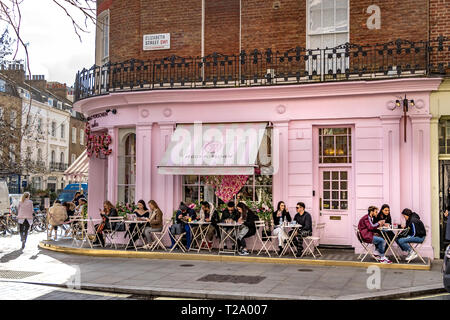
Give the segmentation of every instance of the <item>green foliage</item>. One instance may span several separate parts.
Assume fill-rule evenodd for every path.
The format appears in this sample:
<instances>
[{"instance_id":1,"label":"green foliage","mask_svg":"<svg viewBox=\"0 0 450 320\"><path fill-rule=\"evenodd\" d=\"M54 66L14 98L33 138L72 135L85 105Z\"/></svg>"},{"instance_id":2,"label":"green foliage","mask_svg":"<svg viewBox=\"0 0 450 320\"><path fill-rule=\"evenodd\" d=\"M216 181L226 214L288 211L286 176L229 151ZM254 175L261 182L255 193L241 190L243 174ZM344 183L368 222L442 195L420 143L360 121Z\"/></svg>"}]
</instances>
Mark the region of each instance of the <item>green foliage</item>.
<instances>
[{"instance_id":1,"label":"green foliage","mask_svg":"<svg viewBox=\"0 0 450 320\"><path fill-rule=\"evenodd\" d=\"M132 203L127 203L125 204L117 201L116 206L115 206L119 216L127 217L127 214L133 214L133 213L137 207L136 204Z\"/></svg>"}]
</instances>

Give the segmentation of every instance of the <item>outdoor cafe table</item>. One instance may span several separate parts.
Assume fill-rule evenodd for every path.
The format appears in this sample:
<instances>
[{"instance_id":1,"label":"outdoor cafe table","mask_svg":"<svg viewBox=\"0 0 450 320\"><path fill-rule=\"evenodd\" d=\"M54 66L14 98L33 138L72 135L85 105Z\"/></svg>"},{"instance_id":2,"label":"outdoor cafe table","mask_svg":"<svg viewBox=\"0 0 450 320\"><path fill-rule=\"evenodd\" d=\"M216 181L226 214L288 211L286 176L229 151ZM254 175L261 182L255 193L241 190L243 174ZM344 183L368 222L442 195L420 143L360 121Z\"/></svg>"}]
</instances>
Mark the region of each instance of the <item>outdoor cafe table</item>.
<instances>
[{"instance_id":1,"label":"outdoor cafe table","mask_svg":"<svg viewBox=\"0 0 450 320\"><path fill-rule=\"evenodd\" d=\"M219 223L217 224L219 228L221 237L221 240L219 246L219 250L218 254L223 253L231 253L236 254L238 248L237 247L237 234L238 228L243 224L241 223L233 222L235 223ZM231 239L231 240L235 247L236 248L231 250L229 249L224 249L224 245L227 238Z\"/></svg>"},{"instance_id":2,"label":"outdoor cafe table","mask_svg":"<svg viewBox=\"0 0 450 320\"><path fill-rule=\"evenodd\" d=\"M284 229L292 229L292 233L291 234L288 238L284 247L280 255L280 257L287 253L288 249L290 249L294 256L295 258L295 252L293 248L294 246L293 241L295 236L298 231L302 226L303 225L297 224L284 224L280 226Z\"/></svg>"},{"instance_id":3,"label":"outdoor cafe table","mask_svg":"<svg viewBox=\"0 0 450 320\"><path fill-rule=\"evenodd\" d=\"M99 239L95 227L95 225L99 224L104 220L100 219L84 219L80 217L75 217L70 220L70 224L71 232L73 238L72 245L73 245L80 239L77 239L78 235L78 232L81 232L80 237L81 242L80 249L87 240L90 247L93 248L93 244L89 238L89 231L88 233L89 225L87 224L91 223L92 227L94 230L92 234L95 236L94 241Z\"/></svg>"},{"instance_id":4,"label":"outdoor cafe table","mask_svg":"<svg viewBox=\"0 0 450 320\"><path fill-rule=\"evenodd\" d=\"M392 248L392 246L395 242L401 232L405 230L406 229L398 228L380 228L381 234L385 241L388 246L388 247L385 253L387 256L388 251L392 251L391 252L397 262L398 264L399 262L398 258L397 256ZM388 235L389 230L390 231L394 233L394 236L391 241L389 238Z\"/></svg>"},{"instance_id":5,"label":"outdoor cafe table","mask_svg":"<svg viewBox=\"0 0 450 320\"><path fill-rule=\"evenodd\" d=\"M124 220L126 233L127 234L129 235L129 239L127 244L125 248L126 251L131 242L136 251L138 250L137 243L140 239L145 245L145 242L143 238L144 226L149 222L146 220ZM136 224L136 225L131 232L130 228L131 224ZM138 234L138 239L134 242L133 237Z\"/></svg>"},{"instance_id":6,"label":"outdoor cafe table","mask_svg":"<svg viewBox=\"0 0 450 320\"><path fill-rule=\"evenodd\" d=\"M189 251L193 250L199 252L202 248L202 244L205 243L207 244L207 240L206 237L210 227L211 227L211 223L210 222L202 221L190 221L189 224L192 235L191 245L189 249ZM211 248L207 245L207 249L211 252ZM198 248L194 248L194 243L195 243ZM200 240L200 245L199 243Z\"/></svg>"}]
</instances>

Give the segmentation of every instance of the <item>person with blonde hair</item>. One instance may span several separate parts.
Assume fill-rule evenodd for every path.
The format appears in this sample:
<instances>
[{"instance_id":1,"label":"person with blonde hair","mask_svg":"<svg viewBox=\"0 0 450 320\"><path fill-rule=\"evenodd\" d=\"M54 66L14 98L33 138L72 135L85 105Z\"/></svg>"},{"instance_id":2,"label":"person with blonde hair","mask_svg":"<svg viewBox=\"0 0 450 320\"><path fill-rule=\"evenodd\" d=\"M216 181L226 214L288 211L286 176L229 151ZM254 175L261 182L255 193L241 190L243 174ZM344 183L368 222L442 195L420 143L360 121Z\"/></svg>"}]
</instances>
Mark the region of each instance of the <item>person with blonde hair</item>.
<instances>
[{"instance_id":1,"label":"person with blonde hair","mask_svg":"<svg viewBox=\"0 0 450 320\"><path fill-rule=\"evenodd\" d=\"M60 201L56 200L51 208L49 208L48 221L51 227L50 230L50 234L49 238L51 238L53 230L54 232L55 230L55 236L54 240L57 240L57 234L58 226L62 225L67 218L67 214L66 207L62 205Z\"/></svg>"},{"instance_id":2,"label":"person with blonde hair","mask_svg":"<svg viewBox=\"0 0 450 320\"><path fill-rule=\"evenodd\" d=\"M22 249L24 249L29 229L32 224L33 220L33 203L30 199L30 192L25 192L22 196L21 200L18 205L18 217L17 215L19 226L19 231L22 244Z\"/></svg>"}]
</instances>

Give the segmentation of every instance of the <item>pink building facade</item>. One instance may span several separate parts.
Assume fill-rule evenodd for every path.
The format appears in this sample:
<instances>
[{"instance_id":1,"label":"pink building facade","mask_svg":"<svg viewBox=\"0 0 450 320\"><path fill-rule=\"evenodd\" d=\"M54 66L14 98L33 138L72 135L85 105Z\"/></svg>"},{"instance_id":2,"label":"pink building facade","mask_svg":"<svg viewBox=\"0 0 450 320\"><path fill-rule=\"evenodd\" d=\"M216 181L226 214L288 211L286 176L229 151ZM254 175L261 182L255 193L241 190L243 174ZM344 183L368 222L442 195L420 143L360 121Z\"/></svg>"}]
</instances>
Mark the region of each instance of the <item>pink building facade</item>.
<instances>
[{"instance_id":1,"label":"pink building facade","mask_svg":"<svg viewBox=\"0 0 450 320\"><path fill-rule=\"evenodd\" d=\"M427 227L431 226L430 171L430 93L438 88L441 78L413 78L379 81L354 81L333 83L241 88L204 89L179 89L112 93L75 102L75 108L88 117L114 108L118 111L89 121L93 131L106 132L112 137L112 153L106 157L91 157L89 163L89 216L97 218L104 199L113 202L126 200L155 199L166 217L170 217L181 201L186 201L185 177L180 175L160 174L159 168L177 125L201 122L205 124L267 123L272 131L272 160L277 163L277 168L270 180L272 201L274 206L281 200L285 201L291 214L295 214L296 202L303 201L315 222L326 224L321 237L321 244L353 247L359 253L361 249L352 228L373 204L378 207L385 203L390 204L393 222L403 222L400 212L407 207L418 213ZM406 95L415 101L415 106L408 111L405 143L403 110L395 107L395 101ZM433 258L430 232L421 250L425 256ZM133 176L124 177L123 171L131 170Z\"/></svg>"}]
</instances>

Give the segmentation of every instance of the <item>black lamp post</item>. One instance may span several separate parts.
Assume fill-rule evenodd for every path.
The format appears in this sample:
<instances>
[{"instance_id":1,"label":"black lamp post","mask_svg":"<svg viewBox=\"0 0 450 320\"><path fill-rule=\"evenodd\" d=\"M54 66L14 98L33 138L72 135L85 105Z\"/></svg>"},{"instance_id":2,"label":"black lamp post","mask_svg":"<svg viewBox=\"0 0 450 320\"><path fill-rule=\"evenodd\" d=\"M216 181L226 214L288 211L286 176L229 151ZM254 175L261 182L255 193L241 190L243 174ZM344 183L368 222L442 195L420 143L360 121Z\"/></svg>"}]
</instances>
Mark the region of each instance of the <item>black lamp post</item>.
<instances>
[{"instance_id":1,"label":"black lamp post","mask_svg":"<svg viewBox=\"0 0 450 320\"><path fill-rule=\"evenodd\" d=\"M415 104L414 100L408 100L405 94L405 98L402 100L396 100L396 107L401 108L399 107L403 107L403 111L404 115L403 114L404 120L404 142L406 142L407 126L407 113L409 110L409 106L414 107L415 105Z\"/></svg>"}]
</instances>

